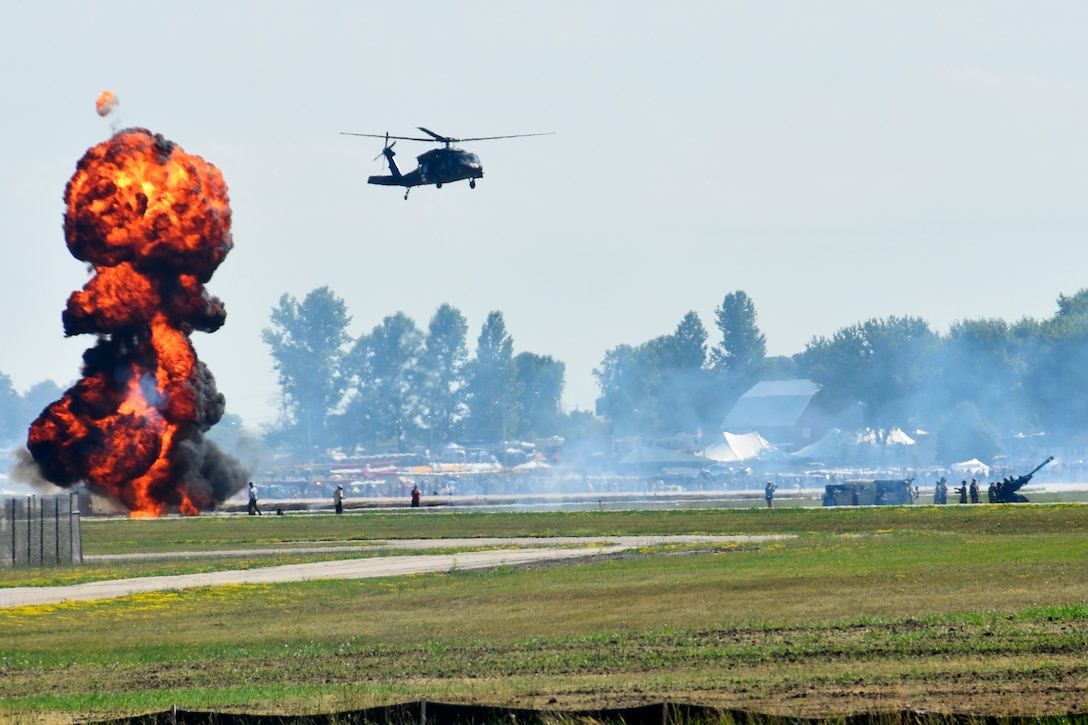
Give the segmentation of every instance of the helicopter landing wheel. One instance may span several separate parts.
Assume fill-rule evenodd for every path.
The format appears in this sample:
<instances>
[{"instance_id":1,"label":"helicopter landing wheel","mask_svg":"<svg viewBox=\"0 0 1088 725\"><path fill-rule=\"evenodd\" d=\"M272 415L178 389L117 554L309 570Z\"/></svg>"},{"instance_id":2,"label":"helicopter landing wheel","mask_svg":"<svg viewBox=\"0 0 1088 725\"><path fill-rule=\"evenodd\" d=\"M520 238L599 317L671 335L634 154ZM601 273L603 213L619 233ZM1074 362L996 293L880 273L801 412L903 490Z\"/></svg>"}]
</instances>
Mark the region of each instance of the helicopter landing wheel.
<instances>
[{"instance_id":1,"label":"helicopter landing wheel","mask_svg":"<svg viewBox=\"0 0 1088 725\"><path fill-rule=\"evenodd\" d=\"M474 179L470 179L469 185L470 189L474 189L476 186L476 180Z\"/></svg>"},{"instance_id":2,"label":"helicopter landing wheel","mask_svg":"<svg viewBox=\"0 0 1088 725\"><path fill-rule=\"evenodd\" d=\"M436 183L436 189L441 189L442 187L442 183L440 182L438 183Z\"/></svg>"}]
</instances>

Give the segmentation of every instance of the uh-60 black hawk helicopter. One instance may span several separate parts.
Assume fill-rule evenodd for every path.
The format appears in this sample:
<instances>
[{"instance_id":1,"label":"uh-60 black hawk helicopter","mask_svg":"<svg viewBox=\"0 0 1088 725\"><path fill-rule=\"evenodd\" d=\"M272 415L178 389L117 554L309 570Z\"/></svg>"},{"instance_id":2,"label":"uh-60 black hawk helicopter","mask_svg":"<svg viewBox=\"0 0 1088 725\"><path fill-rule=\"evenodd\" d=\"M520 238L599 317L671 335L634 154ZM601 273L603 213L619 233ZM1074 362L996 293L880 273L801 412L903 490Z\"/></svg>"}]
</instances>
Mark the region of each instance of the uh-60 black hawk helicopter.
<instances>
[{"instance_id":1,"label":"uh-60 black hawk helicopter","mask_svg":"<svg viewBox=\"0 0 1088 725\"><path fill-rule=\"evenodd\" d=\"M441 188L443 184L468 179L470 188L475 188L476 180L483 177L483 168L476 154L451 146L455 143L549 135L553 132L469 138L458 138L443 136L423 127L417 127L431 138L344 132L341 135L347 135L386 139L380 156L384 155L387 161L390 174L369 176L368 183L378 185L407 187L403 198L407 198L411 187L433 184L436 188ZM406 173L401 173L394 160L395 153L392 149L397 140L442 143L443 147L429 150L417 157L418 167Z\"/></svg>"}]
</instances>

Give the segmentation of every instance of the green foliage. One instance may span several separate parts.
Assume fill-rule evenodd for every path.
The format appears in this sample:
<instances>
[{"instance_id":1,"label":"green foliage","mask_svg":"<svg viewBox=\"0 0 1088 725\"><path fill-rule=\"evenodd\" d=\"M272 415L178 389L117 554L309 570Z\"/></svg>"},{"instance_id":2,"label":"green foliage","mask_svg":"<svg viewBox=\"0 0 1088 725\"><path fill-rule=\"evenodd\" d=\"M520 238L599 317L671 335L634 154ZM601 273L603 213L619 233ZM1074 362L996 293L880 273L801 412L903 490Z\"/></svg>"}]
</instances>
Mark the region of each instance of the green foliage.
<instances>
[{"instance_id":1,"label":"green foliage","mask_svg":"<svg viewBox=\"0 0 1088 725\"><path fill-rule=\"evenodd\" d=\"M1088 355L1088 289L1058 297L1055 316L1041 321L1026 318L1013 323L992 319L961 320L942 337L917 317L874 318L842 328L829 338L815 337L793 358L766 359L766 338L758 328L754 303L742 290L728 293L714 312L721 342L708 348L706 331L695 312L687 312L674 331L639 344L622 344L608 350L594 373L600 390L595 409L617 435L671 435L701 427L714 430L737 398L757 380L806 377L821 385L818 402L832 414L855 407L864 413L858 423L878 431L915 427L934 429L953 407L966 401L1000 431L1041 430L1059 436L1080 431L1088 417L1088 377L1081 373ZM422 344L413 336L414 354L400 357L400 377L357 367L350 371L356 384L350 393L345 383L350 374L336 365L346 340L333 334L337 354L325 354L331 345L307 344L309 305L284 296L264 339L270 344L283 391L285 426L296 439L311 438L347 393L354 406L341 421L342 441L396 446L423 445L433 449L461 436L492 442L514 436L544 435L561 427L562 415L553 404L561 395L562 364L549 356L526 353L517 361L500 312L491 312L480 333L475 359L468 360L465 317L446 304L433 317ZM316 302L333 297L325 287L310 294ZM300 361L315 355L327 361L316 368ZM348 320L342 309L323 315L330 320ZM359 355L364 354L377 340L359 340ZM306 382L296 373L304 368Z\"/></svg>"},{"instance_id":2,"label":"green foliage","mask_svg":"<svg viewBox=\"0 0 1088 725\"><path fill-rule=\"evenodd\" d=\"M1084 364L1088 357L1088 288L1071 297L1059 296L1057 314L1038 326L1036 344L1029 354L1030 365L1024 376L1024 386L1038 418L1048 422L1050 428L1063 433L1084 431L1084 421L1088 419L1088 378L1084 374Z\"/></svg>"},{"instance_id":3,"label":"green foliage","mask_svg":"<svg viewBox=\"0 0 1088 725\"><path fill-rule=\"evenodd\" d=\"M711 351L712 367L716 372L735 376L751 383L756 382L766 354L765 336L758 327L755 304L743 290L726 294L721 305L715 309L716 325L722 336L722 342Z\"/></svg>"},{"instance_id":4,"label":"green foliage","mask_svg":"<svg viewBox=\"0 0 1088 725\"><path fill-rule=\"evenodd\" d=\"M617 433L624 435L668 434L680 431L694 431L706 418L708 395L712 382L705 365L707 356L707 333L696 313L689 311L681 320L673 334L659 336L637 347L622 345L606 352L600 367L594 370L601 392L597 402L597 413L613 422Z\"/></svg>"},{"instance_id":5,"label":"green foliage","mask_svg":"<svg viewBox=\"0 0 1088 725\"><path fill-rule=\"evenodd\" d=\"M429 323L423 351L420 358L420 400L428 436L428 446L434 450L458 437L466 414L464 373L468 357L466 340L468 325L462 313L448 304L442 304Z\"/></svg>"},{"instance_id":6,"label":"green foliage","mask_svg":"<svg viewBox=\"0 0 1088 725\"><path fill-rule=\"evenodd\" d=\"M282 421L291 442L309 453L322 450L330 443L327 424L330 413L340 402L345 391L346 381L341 364L345 355L345 348L350 340L346 330L351 320L344 302L327 287L321 287L310 292L302 302L285 293L271 313L271 326L263 330L262 339L269 347L280 383L284 416Z\"/></svg>"},{"instance_id":7,"label":"green foliage","mask_svg":"<svg viewBox=\"0 0 1088 725\"><path fill-rule=\"evenodd\" d=\"M821 385L820 400L833 411L861 401L867 414L866 424L875 428L918 426L933 428L958 404L968 402L995 427L1004 431L1043 430L1059 441L1063 435L1082 431L1088 416L1088 378L1083 375L1084 362L1088 359L1088 289L1070 296L1059 295L1056 315L1043 321L1026 318L1011 324L997 319L962 320L952 325L945 338L931 333L925 323L912 317L871 320L841 329L831 339L814 338L799 357L800 372Z\"/></svg>"},{"instance_id":8,"label":"green foliage","mask_svg":"<svg viewBox=\"0 0 1088 725\"><path fill-rule=\"evenodd\" d=\"M423 336L409 317L401 311L387 317L368 334L358 339L346 359L345 365L354 395L342 417L342 424L349 450L358 444L382 446L402 451L422 427L419 396L423 374L418 365L423 351Z\"/></svg>"},{"instance_id":9,"label":"green foliage","mask_svg":"<svg viewBox=\"0 0 1088 725\"><path fill-rule=\"evenodd\" d=\"M466 433L471 439L489 442L501 442L512 436L518 427L518 410L517 403L520 392L516 366L513 357L513 340L507 332L501 311L492 311L488 316L478 337L476 356L469 365L468 381L466 387L469 413L466 423Z\"/></svg>"},{"instance_id":10,"label":"green foliage","mask_svg":"<svg viewBox=\"0 0 1088 725\"><path fill-rule=\"evenodd\" d=\"M693 374L702 371L707 355L707 332L695 311L689 311L684 316L671 336L659 339L661 357L666 367L672 371Z\"/></svg>"},{"instance_id":11,"label":"green foliage","mask_svg":"<svg viewBox=\"0 0 1088 725\"><path fill-rule=\"evenodd\" d=\"M475 357L469 361L466 342L467 324L461 312L445 303L436 311L424 335L404 312L394 313L352 343L345 330L350 320L343 302L325 287L312 291L302 303L285 294L272 314L272 326L262 332L279 374L284 406L281 437L314 454L334 440L347 448L406 450L417 445L434 450L465 434L482 441L497 442L516 434L550 436L565 428L560 405L566 366L550 357L523 353L515 362L512 339L506 330L501 312L491 312L481 330Z\"/></svg>"},{"instance_id":12,"label":"green foliage","mask_svg":"<svg viewBox=\"0 0 1088 725\"><path fill-rule=\"evenodd\" d=\"M651 393L661 375L651 348L645 346L620 345L606 352L600 366L593 371L602 395L596 400L596 414L612 422L617 434L640 434L658 429L660 422L652 405L646 405L651 401Z\"/></svg>"},{"instance_id":13,"label":"green foliage","mask_svg":"<svg viewBox=\"0 0 1088 725\"><path fill-rule=\"evenodd\" d=\"M558 434L562 428L563 416L561 401L564 385L565 365L551 357L523 351L514 358L518 393L518 437L524 439L542 438Z\"/></svg>"},{"instance_id":14,"label":"green foliage","mask_svg":"<svg viewBox=\"0 0 1088 725\"><path fill-rule=\"evenodd\" d=\"M934 374L934 355L939 339L920 318L893 318L873 319L838 330L831 339L815 338L809 342L802 357L802 367L809 379L821 385L820 398L829 409L838 410L859 401L865 405L866 425L878 430L901 426L909 419L912 404Z\"/></svg>"}]
</instances>

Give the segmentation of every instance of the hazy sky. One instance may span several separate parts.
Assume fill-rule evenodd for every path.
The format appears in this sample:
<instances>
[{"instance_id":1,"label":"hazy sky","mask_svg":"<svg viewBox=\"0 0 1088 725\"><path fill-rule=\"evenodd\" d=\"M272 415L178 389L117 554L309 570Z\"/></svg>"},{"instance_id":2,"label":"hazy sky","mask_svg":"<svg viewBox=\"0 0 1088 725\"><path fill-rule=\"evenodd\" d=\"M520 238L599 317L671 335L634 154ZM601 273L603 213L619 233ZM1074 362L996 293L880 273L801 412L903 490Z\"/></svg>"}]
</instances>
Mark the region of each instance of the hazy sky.
<instances>
[{"instance_id":1,"label":"hazy sky","mask_svg":"<svg viewBox=\"0 0 1088 725\"><path fill-rule=\"evenodd\" d=\"M729 291L744 290L754 300L771 355L799 353L809 339L871 317L916 314L942 332L956 319L1049 317L1058 295L1088 287L1088 7L1082 3L832 2L446 2L189 2L185 3L19 2L0 9L0 124L0 237L3 247L1 367L20 391L47 377L65 386L76 378L89 335L64 340L59 313L89 274L68 252L62 235L63 189L82 153L111 134L110 122L150 128L221 168L231 192L235 248L207 286L229 310L225 327L193 339L233 411L253 426L275 417L278 387L260 332L282 293L299 297L324 284L346 300L357 336L400 309L423 327L445 301L467 315L471 349L489 310L502 310L516 350L552 355L567 364L567 407L592 408L597 389L591 373L608 349L672 332L687 310L697 311L715 344L714 309ZM456 137L555 131L555 136L468 144L483 161L486 176L473 191L465 183L403 192L365 184L367 175L381 172L380 140L339 136L340 131L413 135L419 125ZM93 102L103 89L115 90L121 103L110 119L96 116ZM429 146L401 141L396 147L403 170Z\"/></svg>"}]
</instances>

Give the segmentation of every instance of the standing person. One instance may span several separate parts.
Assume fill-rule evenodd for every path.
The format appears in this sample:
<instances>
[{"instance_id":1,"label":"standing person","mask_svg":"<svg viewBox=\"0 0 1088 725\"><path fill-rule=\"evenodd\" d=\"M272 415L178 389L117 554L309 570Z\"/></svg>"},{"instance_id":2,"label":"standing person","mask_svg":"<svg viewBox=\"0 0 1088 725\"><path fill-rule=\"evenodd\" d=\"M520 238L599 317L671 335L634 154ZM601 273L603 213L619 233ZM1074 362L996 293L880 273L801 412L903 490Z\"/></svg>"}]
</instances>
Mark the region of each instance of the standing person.
<instances>
[{"instance_id":1,"label":"standing person","mask_svg":"<svg viewBox=\"0 0 1088 725\"><path fill-rule=\"evenodd\" d=\"M333 495L334 508L336 514L342 514L343 508L343 485L338 485Z\"/></svg>"},{"instance_id":2,"label":"standing person","mask_svg":"<svg viewBox=\"0 0 1088 725\"><path fill-rule=\"evenodd\" d=\"M935 503L942 505L947 504L947 499L948 487L946 477L941 477L937 484L935 491Z\"/></svg>"},{"instance_id":3,"label":"standing person","mask_svg":"<svg viewBox=\"0 0 1088 725\"><path fill-rule=\"evenodd\" d=\"M772 481L767 481L765 488L765 496L766 504L768 508L773 508L773 501L774 493L776 489L776 485Z\"/></svg>"},{"instance_id":4,"label":"standing person","mask_svg":"<svg viewBox=\"0 0 1088 725\"><path fill-rule=\"evenodd\" d=\"M980 503L980 488L977 480L973 478L971 482L969 491L971 504L976 504Z\"/></svg>"},{"instance_id":5,"label":"standing person","mask_svg":"<svg viewBox=\"0 0 1088 725\"><path fill-rule=\"evenodd\" d=\"M968 500L968 485L965 479L961 483L961 487L956 488L955 491L959 496L959 504L967 504Z\"/></svg>"},{"instance_id":6,"label":"standing person","mask_svg":"<svg viewBox=\"0 0 1088 725\"><path fill-rule=\"evenodd\" d=\"M411 494L411 508L419 507L420 503L421 493L418 485L414 485Z\"/></svg>"},{"instance_id":7,"label":"standing person","mask_svg":"<svg viewBox=\"0 0 1088 725\"><path fill-rule=\"evenodd\" d=\"M248 515L263 515L258 506L257 490L252 480L248 485Z\"/></svg>"}]
</instances>

